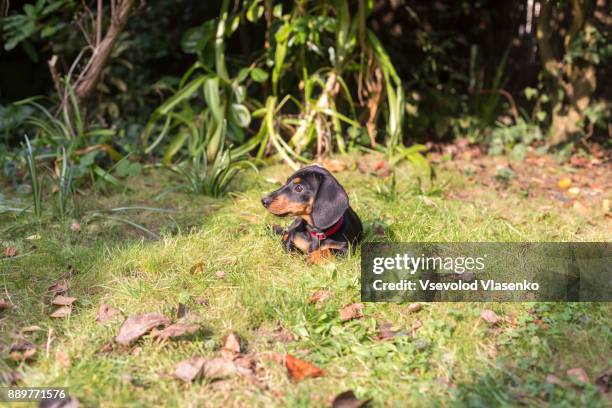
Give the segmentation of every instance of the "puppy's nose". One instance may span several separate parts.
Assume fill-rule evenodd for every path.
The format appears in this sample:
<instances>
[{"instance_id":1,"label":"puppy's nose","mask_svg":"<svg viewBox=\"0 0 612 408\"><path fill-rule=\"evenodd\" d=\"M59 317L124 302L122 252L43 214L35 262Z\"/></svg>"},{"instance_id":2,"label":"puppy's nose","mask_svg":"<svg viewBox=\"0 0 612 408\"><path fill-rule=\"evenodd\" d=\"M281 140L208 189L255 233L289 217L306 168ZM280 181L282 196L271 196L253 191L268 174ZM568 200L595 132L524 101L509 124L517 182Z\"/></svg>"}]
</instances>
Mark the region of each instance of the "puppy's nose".
<instances>
[{"instance_id":1,"label":"puppy's nose","mask_svg":"<svg viewBox=\"0 0 612 408\"><path fill-rule=\"evenodd\" d=\"M264 207L267 208L268 208L271 203L271 198L267 197L263 197L261 201Z\"/></svg>"}]
</instances>

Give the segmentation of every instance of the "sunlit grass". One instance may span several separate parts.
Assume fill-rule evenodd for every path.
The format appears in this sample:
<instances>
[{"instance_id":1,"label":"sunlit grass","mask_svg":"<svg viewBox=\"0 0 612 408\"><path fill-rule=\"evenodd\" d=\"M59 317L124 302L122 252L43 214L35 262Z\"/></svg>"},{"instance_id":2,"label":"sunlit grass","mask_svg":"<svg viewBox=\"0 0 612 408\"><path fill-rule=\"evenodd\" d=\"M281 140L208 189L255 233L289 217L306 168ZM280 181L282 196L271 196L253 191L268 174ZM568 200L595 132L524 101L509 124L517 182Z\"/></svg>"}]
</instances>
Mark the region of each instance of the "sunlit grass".
<instances>
[{"instance_id":1,"label":"sunlit grass","mask_svg":"<svg viewBox=\"0 0 612 408\"><path fill-rule=\"evenodd\" d=\"M286 255L266 225L279 221L265 212L258 199L276 186L268 179L284 180L291 170L278 166L242 176L232 197L222 200L170 193L155 201L165 184L164 176L133 180L135 191L84 202L85 209L140 204L179 210L173 213L145 212L133 214L133 220L159 232L161 239L154 242L124 224L98 218L75 233L67 223L35 223L24 216L2 215L2 237L28 255L0 261L0 297L9 297L14 306L0 321L3 353L16 341L26 339L40 345L35 362L18 365L4 353L1 370L17 369L28 386L65 386L87 406L150 406L162 402L166 406L323 406L336 394L351 388L360 398L373 398L376 406L490 405L503 402L516 405L517 395L527 403L565 400L581 406L600 403L593 386L556 388L545 383L546 374L554 373L561 378L569 367L583 366L592 377L610 366L610 307L605 304L521 304L443 303L426 305L421 311L410 315L403 304L366 304L365 318L341 324L337 309L359 300L359 250L355 255L312 267L300 255ZM561 207L544 217L537 210L540 199L502 198L494 191L484 191L467 201L438 197L427 198L406 194L397 201L383 201L368 187L380 180L351 170L337 175L369 232L374 222L389 226L384 233L396 241L608 241L606 224L584 226L585 219ZM196 337L160 344L146 337L137 344L141 352L98 350L116 335L120 321L103 326L95 323L96 310L103 301L129 314L152 312L174 317L179 301L200 318L204 328ZM174 364L193 355L213 356L227 331L234 330L247 342L247 350L263 367L261 384L254 384L242 378L226 379L225 386L195 383L188 387L172 377ZM298 383L290 382L283 367L261 357L270 352L292 353L325 368L327 376ZM70 281L70 295L79 299L70 318L51 321L47 287L62 277ZM480 310L487 308L525 321L516 328L490 329L479 321ZM408 331L418 318L423 324L414 337L407 336L384 342L374 341L378 325L387 322ZM409 192L416 182L412 169L402 166L398 172L398 188ZM279 326L291 332L297 340L289 343L269 343L269 332ZM321 309L308 304L308 296L317 289L331 290L332 296ZM70 369L61 368L54 359L56 350L65 350L71 358ZM549 325L546 330L534 323L530 310L534 310ZM34 325L41 329L19 335L20 329ZM44 350L52 328L49 354ZM24 240L34 234L41 235L39 240ZM460 188L456 179L449 188ZM154 186L139 189L147 181Z\"/></svg>"}]
</instances>

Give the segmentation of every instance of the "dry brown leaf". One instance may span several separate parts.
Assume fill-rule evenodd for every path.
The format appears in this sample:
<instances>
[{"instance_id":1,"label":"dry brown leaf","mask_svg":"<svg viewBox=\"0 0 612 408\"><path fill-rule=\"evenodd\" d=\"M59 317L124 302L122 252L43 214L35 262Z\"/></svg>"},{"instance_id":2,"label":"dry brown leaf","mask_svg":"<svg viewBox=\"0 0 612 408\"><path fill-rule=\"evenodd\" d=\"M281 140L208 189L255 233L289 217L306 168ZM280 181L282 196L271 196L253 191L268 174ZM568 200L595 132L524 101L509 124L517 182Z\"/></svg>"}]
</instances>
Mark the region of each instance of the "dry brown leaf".
<instances>
[{"instance_id":1,"label":"dry brown leaf","mask_svg":"<svg viewBox=\"0 0 612 408\"><path fill-rule=\"evenodd\" d=\"M104 353L111 352L114 348L114 343L112 342L107 342L100 347L99 352Z\"/></svg>"},{"instance_id":2,"label":"dry brown leaf","mask_svg":"<svg viewBox=\"0 0 612 408\"><path fill-rule=\"evenodd\" d=\"M13 351L9 353L10 356L13 360L17 362L22 361L27 361L32 359L36 353L36 348L29 348L22 352L17 351Z\"/></svg>"},{"instance_id":3,"label":"dry brown leaf","mask_svg":"<svg viewBox=\"0 0 612 408\"><path fill-rule=\"evenodd\" d=\"M309 298L309 303L312 304L320 305L326 301L331 296L331 292L327 290L318 290L311 294Z\"/></svg>"},{"instance_id":4,"label":"dry brown leaf","mask_svg":"<svg viewBox=\"0 0 612 408\"><path fill-rule=\"evenodd\" d=\"M590 382L589 378L586 372L583 368L572 368L567 370L567 376L574 379L579 382L583 383L585 384Z\"/></svg>"},{"instance_id":5,"label":"dry brown leaf","mask_svg":"<svg viewBox=\"0 0 612 408\"><path fill-rule=\"evenodd\" d=\"M205 378L212 379L218 379L234 375L237 371L236 365L231 361L224 358L217 358L206 361L203 368L203 373Z\"/></svg>"},{"instance_id":6,"label":"dry brown leaf","mask_svg":"<svg viewBox=\"0 0 612 408\"><path fill-rule=\"evenodd\" d=\"M380 326L379 331L379 335L374 338L377 340L385 340L390 339L394 337L396 333L393 329L393 325L390 323L385 323Z\"/></svg>"},{"instance_id":7,"label":"dry brown leaf","mask_svg":"<svg viewBox=\"0 0 612 408\"><path fill-rule=\"evenodd\" d=\"M423 325L423 324L420 319L416 319L411 326L411 335L414 337L416 333L416 331L422 327Z\"/></svg>"},{"instance_id":8,"label":"dry brown leaf","mask_svg":"<svg viewBox=\"0 0 612 408\"><path fill-rule=\"evenodd\" d=\"M336 173L341 172L347 169L348 168L348 164L340 160L334 159L325 159L322 163L323 167L324 167L329 171L333 173Z\"/></svg>"},{"instance_id":9,"label":"dry brown leaf","mask_svg":"<svg viewBox=\"0 0 612 408\"><path fill-rule=\"evenodd\" d=\"M234 332L230 332L223 338L223 346L220 352L222 357L228 360L232 360L236 358L241 352L240 343L238 336Z\"/></svg>"},{"instance_id":10,"label":"dry brown leaf","mask_svg":"<svg viewBox=\"0 0 612 408\"><path fill-rule=\"evenodd\" d=\"M595 383L599 390L602 394L608 394L610 391L612 383L612 369L608 369L598 376L596 380L595 379Z\"/></svg>"},{"instance_id":11,"label":"dry brown leaf","mask_svg":"<svg viewBox=\"0 0 612 408\"><path fill-rule=\"evenodd\" d=\"M418 311L422 309L422 305L419 303L412 303L407 307L407 311L410 313L413 313Z\"/></svg>"},{"instance_id":12,"label":"dry brown leaf","mask_svg":"<svg viewBox=\"0 0 612 408\"><path fill-rule=\"evenodd\" d=\"M98 323L103 323L113 319L120 315L122 313L118 309L114 308L108 304L102 303L99 308L95 320Z\"/></svg>"},{"instance_id":13,"label":"dry brown leaf","mask_svg":"<svg viewBox=\"0 0 612 408\"><path fill-rule=\"evenodd\" d=\"M78 298L72 297L67 297L62 295L58 295L50 302L54 305L63 306L71 306L77 299Z\"/></svg>"},{"instance_id":14,"label":"dry brown leaf","mask_svg":"<svg viewBox=\"0 0 612 408\"><path fill-rule=\"evenodd\" d=\"M10 304L4 300L5 299L0 298L0 311L9 309L10 308Z\"/></svg>"},{"instance_id":15,"label":"dry brown leaf","mask_svg":"<svg viewBox=\"0 0 612 408\"><path fill-rule=\"evenodd\" d=\"M192 381L202 374L202 370L206 360L201 357L195 357L191 359L179 362L175 367L174 376L179 379L185 382L190 382Z\"/></svg>"},{"instance_id":16,"label":"dry brown leaf","mask_svg":"<svg viewBox=\"0 0 612 408\"><path fill-rule=\"evenodd\" d=\"M30 325L32 326L27 326L19 330L21 334L28 332L39 331L46 331L46 330L36 325Z\"/></svg>"},{"instance_id":17,"label":"dry brown leaf","mask_svg":"<svg viewBox=\"0 0 612 408\"><path fill-rule=\"evenodd\" d=\"M199 273L203 272L204 266L203 262L197 262L197 263L193 265L190 269L190 273L193 274Z\"/></svg>"},{"instance_id":18,"label":"dry brown leaf","mask_svg":"<svg viewBox=\"0 0 612 408\"><path fill-rule=\"evenodd\" d=\"M340 310L340 319L343 321L347 321L355 319L364 317L363 311L364 307L363 303L355 303L345 307Z\"/></svg>"},{"instance_id":19,"label":"dry brown leaf","mask_svg":"<svg viewBox=\"0 0 612 408\"><path fill-rule=\"evenodd\" d=\"M5 255L8 259L9 258L16 256L17 252L16 248L12 246L8 246L5 251Z\"/></svg>"},{"instance_id":20,"label":"dry brown leaf","mask_svg":"<svg viewBox=\"0 0 612 408\"><path fill-rule=\"evenodd\" d=\"M69 368L71 364L71 361L69 356L66 352L59 350L57 352L56 350L55 358L57 365L63 368Z\"/></svg>"},{"instance_id":21,"label":"dry brown leaf","mask_svg":"<svg viewBox=\"0 0 612 408\"><path fill-rule=\"evenodd\" d=\"M179 319L184 317L187 311L185 304L179 302L177 308L177 318L179 318Z\"/></svg>"},{"instance_id":22,"label":"dry brown leaf","mask_svg":"<svg viewBox=\"0 0 612 408\"><path fill-rule=\"evenodd\" d=\"M285 355L285 365L292 380L297 381L302 380L306 378L312 378L324 376L325 372L321 369L313 364L299 359L289 354Z\"/></svg>"},{"instance_id":23,"label":"dry brown leaf","mask_svg":"<svg viewBox=\"0 0 612 408\"><path fill-rule=\"evenodd\" d=\"M66 317L70 315L72 310L71 306L62 306L58 308L54 311L54 312L50 314L50 317L57 318L62 318Z\"/></svg>"},{"instance_id":24,"label":"dry brown leaf","mask_svg":"<svg viewBox=\"0 0 612 408\"><path fill-rule=\"evenodd\" d=\"M352 390L348 390L337 395L333 400L332 404L332 408L361 408L369 404L370 400L361 400L357 399L357 398Z\"/></svg>"},{"instance_id":25,"label":"dry brown leaf","mask_svg":"<svg viewBox=\"0 0 612 408\"><path fill-rule=\"evenodd\" d=\"M500 318L494 311L486 309L481 312L480 316L483 320L491 325L495 325L499 323L501 319Z\"/></svg>"},{"instance_id":26,"label":"dry brown leaf","mask_svg":"<svg viewBox=\"0 0 612 408\"><path fill-rule=\"evenodd\" d=\"M60 281L59 281L48 287L48 291L54 293L54 294L65 293L68 289L68 283L64 280Z\"/></svg>"},{"instance_id":27,"label":"dry brown leaf","mask_svg":"<svg viewBox=\"0 0 612 408\"><path fill-rule=\"evenodd\" d=\"M175 323L167 327L163 330L158 332L155 336L160 340L166 340L166 339L179 337L186 334L192 334L198 331L201 327L197 324L188 324L178 322L180 323Z\"/></svg>"},{"instance_id":28,"label":"dry brown leaf","mask_svg":"<svg viewBox=\"0 0 612 408\"><path fill-rule=\"evenodd\" d=\"M548 374L546 377L546 383L554 385L563 386L563 382L556 376L553 374Z\"/></svg>"},{"instance_id":29,"label":"dry brown leaf","mask_svg":"<svg viewBox=\"0 0 612 408\"><path fill-rule=\"evenodd\" d=\"M289 343L295 340L295 338L293 334L282 327L278 327L273 331L268 340L269 343L278 343L276 342L285 343Z\"/></svg>"},{"instance_id":30,"label":"dry brown leaf","mask_svg":"<svg viewBox=\"0 0 612 408\"><path fill-rule=\"evenodd\" d=\"M120 328L119 333L115 339L116 342L124 346L127 346L141 337L155 327L168 325L169 319L158 313L150 313L148 314L130 316L123 322Z\"/></svg>"}]
</instances>

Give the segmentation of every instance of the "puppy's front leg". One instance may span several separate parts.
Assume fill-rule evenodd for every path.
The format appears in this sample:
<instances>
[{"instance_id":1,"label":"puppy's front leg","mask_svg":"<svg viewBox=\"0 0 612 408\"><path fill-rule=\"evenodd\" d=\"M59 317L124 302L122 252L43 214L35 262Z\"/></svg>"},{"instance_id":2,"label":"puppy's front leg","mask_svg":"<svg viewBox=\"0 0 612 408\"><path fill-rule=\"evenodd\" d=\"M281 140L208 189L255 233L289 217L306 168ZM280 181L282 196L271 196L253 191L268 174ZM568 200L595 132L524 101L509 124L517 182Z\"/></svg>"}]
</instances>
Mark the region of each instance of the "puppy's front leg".
<instances>
[{"instance_id":1,"label":"puppy's front leg","mask_svg":"<svg viewBox=\"0 0 612 408\"><path fill-rule=\"evenodd\" d=\"M349 246L347 242L337 241L329 239L326 239L320 246L319 248L313 251L308 254L308 258L309 262L315 263L319 263L329 259L334 254L346 255L349 251Z\"/></svg>"}]
</instances>

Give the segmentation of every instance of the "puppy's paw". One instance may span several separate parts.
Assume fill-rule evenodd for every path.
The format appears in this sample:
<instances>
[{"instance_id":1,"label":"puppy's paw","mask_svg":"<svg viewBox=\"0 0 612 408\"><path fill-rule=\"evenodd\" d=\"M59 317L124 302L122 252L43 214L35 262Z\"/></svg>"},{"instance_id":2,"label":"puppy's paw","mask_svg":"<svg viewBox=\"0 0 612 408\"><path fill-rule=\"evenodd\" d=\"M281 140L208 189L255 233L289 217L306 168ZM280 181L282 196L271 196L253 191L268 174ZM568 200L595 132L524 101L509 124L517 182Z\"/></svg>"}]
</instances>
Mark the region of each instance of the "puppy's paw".
<instances>
[{"instance_id":1,"label":"puppy's paw","mask_svg":"<svg viewBox=\"0 0 612 408\"><path fill-rule=\"evenodd\" d=\"M274 224L272 225L270 225L269 228L274 234L279 235L285 235L286 233L285 229L278 225Z\"/></svg>"},{"instance_id":2,"label":"puppy's paw","mask_svg":"<svg viewBox=\"0 0 612 408\"><path fill-rule=\"evenodd\" d=\"M316 250L308 254L308 262L315 264L319 264L324 263L331 259L332 258L332 254L330 249L319 249L321 250Z\"/></svg>"}]
</instances>

